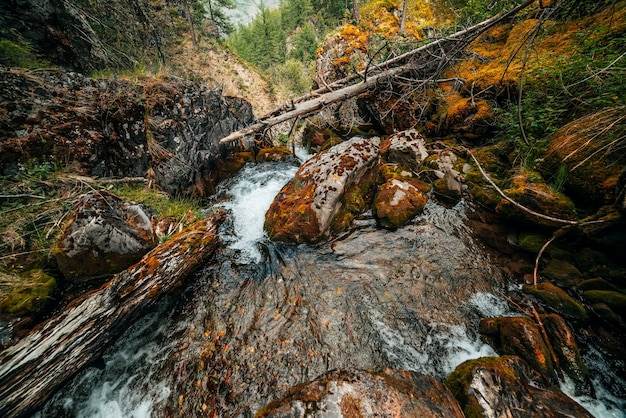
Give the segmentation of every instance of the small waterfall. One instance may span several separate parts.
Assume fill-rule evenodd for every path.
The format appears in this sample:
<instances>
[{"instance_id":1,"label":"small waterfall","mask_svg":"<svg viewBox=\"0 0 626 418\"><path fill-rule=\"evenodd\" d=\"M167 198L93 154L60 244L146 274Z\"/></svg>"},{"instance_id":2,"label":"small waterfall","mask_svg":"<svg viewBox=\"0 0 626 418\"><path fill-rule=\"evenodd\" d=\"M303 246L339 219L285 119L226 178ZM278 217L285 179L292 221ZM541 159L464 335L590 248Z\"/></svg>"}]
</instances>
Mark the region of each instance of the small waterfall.
<instances>
[{"instance_id":1,"label":"small waterfall","mask_svg":"<svg viewBox=\"0 0 626 418\"><path fill-rule=\"evenodd\" d=\"M232 223L230 230L222 232L222 237L231 249L240 250L240 262L260 262L262 257L257 245L266 238L263 228L265 214L269 208L275 196L280 190L293 176L297 170L297 166L287 166L283 163L265 163L256 165L249 165L244 168L234 181L226 182L220 186L221 194L228 196L228 201L221 206L230 211Z\"/></svg>"}]
</instances>

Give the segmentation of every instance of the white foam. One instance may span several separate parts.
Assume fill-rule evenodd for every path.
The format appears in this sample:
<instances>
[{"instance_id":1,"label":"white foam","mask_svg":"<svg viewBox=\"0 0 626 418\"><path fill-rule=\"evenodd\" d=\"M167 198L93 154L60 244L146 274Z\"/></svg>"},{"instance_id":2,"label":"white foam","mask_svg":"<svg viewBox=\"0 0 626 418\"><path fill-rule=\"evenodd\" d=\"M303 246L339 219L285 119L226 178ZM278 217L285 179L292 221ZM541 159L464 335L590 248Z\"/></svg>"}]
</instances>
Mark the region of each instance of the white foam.
<instances>
[{"instance_id":1,"label":"white foam","mask_svg":"<svg viewBox=\"0 0 626 418\"><path fill-rule=\"evenodd\" d=\"M596 418L622 418L626 417L626 400L618 398L611 394L598 379L594 379L593 384L596 391L597 399L587 396L578 396L574 395L575 389L574 383L566 377L565 381L561 382L560 387L562 391L581 405Z\"/></svg>"},{"instance_id":2,"label":"white foam","mask_svg":"<svg viewBox=\"0 0 626 418\"><path fill-rule=\"evenodd\" d=\"M510 314L507 303L503 298L488 292L477 292L470 297L469 302L473 307L475 307L482 317L492 318L505 315Z\"/></svg>"},{"instance_id":3,"label":"white foam","mask_svg":"<svg viewBox=\"0 0 626 418\"><path fill-rule=\"evenodd\" d=\"M221 205L232 212L233 228L234 236L223 236L224 241L228 243L229 248L241 250L241 261L259 262L262 257L257 244L267 238L263 229L265 215L276 195L281 189L293 176L297 170L297 167L280 164L260 164L246 166L229 189L230 201Z\"/></svg>"}]
</instances>

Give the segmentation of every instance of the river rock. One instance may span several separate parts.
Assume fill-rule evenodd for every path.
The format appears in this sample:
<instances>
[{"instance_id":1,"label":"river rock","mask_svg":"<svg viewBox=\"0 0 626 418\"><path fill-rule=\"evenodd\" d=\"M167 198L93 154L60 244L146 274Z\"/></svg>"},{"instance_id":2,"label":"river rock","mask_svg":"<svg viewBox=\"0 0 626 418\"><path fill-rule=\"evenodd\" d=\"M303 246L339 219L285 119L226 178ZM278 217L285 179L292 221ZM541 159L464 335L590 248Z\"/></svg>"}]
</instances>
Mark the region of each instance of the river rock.
<instances>
[{"instance_id":1,"label":"river rock","mask_svg":"<svg viewBox=\"0 0 626 418\"><path fill-rule=\"evenodd\" d=\"M559 287L547 282L537 283L537 286L523 285L523 291L536 297L544 303L551 310L570 319L585 321L588 319L588 315L583 305L574 299L562 289Z\"/></svg>"},{"instance_id":2,"label":"river rock","mask_svg":"<svg viewBox=\"0 0 626 418\"><path fill-rule=\"evenodd\" d=\"M108 193L102 191L85 194L79 199L68 223L54 251L59 268L67 280L80 281L113 274L125 269L139 260L145 254L156 245L156 239L153 232L149 213L140 205L127 203Z\"/></svg>"},{"instance_id":3,"label":"river rock","mask_svg":"<svg viewBox=\"0 0 626 418\"><path fill-rule=\"evenodd\" d=\"M573 381L577 395L595 396L595 392L587 370L580 355L576 341L570 329L561 316L553 314L539 316L545 335L549 341L544 340L544 334L537 324L530 317L508 317L486 318L482 319L479 326L480 331L484 338L502 355L515 355L521 358L536 371L549 381L555 384L558 382L557 375L564 373Z\"/></svg>"},{"instance_id":4,"label":"river rock","mask_svg":"<svg viewBox=\"0 0 626 418\"><path fill-rule=\"evenodd\" d=\"M393 134L383 141L380 146L380 153L384 160L390 163L397 163L403 165L416 172L419 171L420 164L429 156L425 146L426 140L416 129L410 129L408 130Z\"/></svg>"},{"instance_id":5,"label":"river rock","mask_svg":"<svg viewBox=\"0 0 626 418\"><path fill-rule=\"evenodd\" d=\"M624 319L626 319L626 294L619 292L608 290L587 290L581 293L583 298L590 303L598 304L602 303L605 304Z\"/></svg>"},{"instance_id":6,"label":"river rock","mask_svg":"<svg viewBox=\"0 0 626 418\"><path fill-rule=\"evenodd\" d=\"M320 240L331 232L338 233L355 214L365 208L363 197L370 189L376 178L380 141L378 137L367 138L355 137L313 157L300 167L294 178L279 192L266 214L265 227L271 239L292 242L315 242Z\"/></svg>"},{"instance_id":7,"label":"river rock","mask_svg":"<svg viewBox=\"0 0 626 418\"><path fill-rule=\"evenodd\" d=\"M428 200L429 185L417 179L409 178L402 179L392 178L385 182L380 188L374 199L374 211L378 220L383 227L394 229L398 228L402 226L415 216L422 211Z\"/></svg>"},{"instance_id":8,"label":"river rock","mask_svg":"<svg viewBox=\"0 0 626 418\"><path fill-rule=\"evenodd\" d=\"M451 390L461 405L467 418L482 417L507 417L516 418L537 417L554 418L567 416L576 417L593 417L588 411L546 380L533 370L519 357L511 356L485 357L467 361L458 366L446 379L446 384Z\"/></svg>"},{"instance_id":9,"label":"river rock","mask_svg":"<svg viewBox=\"0 0 626 418\"><path fill-rule=\"evenodd\" d=\"M549 349L544 340L541 332L534 321L530 318L525 316L511 317L483 318L480 322L479 327L479 331L485 340L500 354L513 355L518 356L545 378L554 383L558 381L554 363Z\"/></svg>"},{"instance_id":10,"label":"river rock","mask_svg":"<svg viewBox=\"0 0 626 418\"><path fill-rule=\"evenodd\" d=\"M256 417L302 417L313 416L358 417L370 416L383 417L463 417L463 412L450 391L440 382L431 376L410 371L385 369L380 372L364 371L352 369L331 371L310 382L300 384L290 389L279 399L271 402L257 413Z\"/></svg>"},{"instance_id":11,"label":"river rock","mask_svg":"<svg viewBox=\"0 0 626 418\"><path fill-rule=\"evenodd\" d=\"M576 395L586 395L595 398L595 391L590 379L589 374L580 354L574 335L565 321L560 315L554 314L540 315L540 318L550 339L551 344L558 361L558 365L562 372L570 378L574 382Z\"/></svg>"},{"instance_id":12,"label":"river rock","mask_svg":"<svg viewBox=\"0 0 626 418\"><path fill-rule=\"evenodd\" d=\"M568 197L561 193L554 191L548 186L539 173L523 171L520 171L511 178L511 187L503 191L506 195L524 207L541 214L561 219L572 220L576 219L576 212L574 204ZM507 200L502 200L496 209L501 214L515 218L524 219L534 224L545 225L552 225L551 221L542 219L521 210L515 207Z\"/></svg>"}]
</instances>

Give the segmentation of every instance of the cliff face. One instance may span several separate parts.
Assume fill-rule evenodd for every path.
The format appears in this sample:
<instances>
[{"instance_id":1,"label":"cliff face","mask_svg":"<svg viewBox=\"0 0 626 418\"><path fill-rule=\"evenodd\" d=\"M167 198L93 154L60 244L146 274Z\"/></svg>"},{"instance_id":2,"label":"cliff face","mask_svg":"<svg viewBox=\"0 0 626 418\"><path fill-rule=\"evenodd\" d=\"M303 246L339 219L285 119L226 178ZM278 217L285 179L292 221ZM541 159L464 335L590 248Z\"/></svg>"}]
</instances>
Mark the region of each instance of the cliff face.
<instances>
[{"instance_id":1,"label":"cliff face","mask_svg":"<svg viewBox=\"0 0 626 418\"><path fill-rule=\"evenodd\" d=\"M108 54L104 46L89 23L87 15L69 1L29 0L9 0L0 3L0 10L4 17L2 22L7 32L16 31L34 47L35 52L43 56L52 63L68 69L84 72L92 71L113 64L114 58Z\"/></svg>"},{"instance_id":2,"label":"cliff face","mask_svg":"<svg viewBox=\"0 0 626 418\"><path fill-rule=\"evenodd\" d=\"M6 176L18 173L21 166L34 162L53 162L58 166L83 175L98 177L149 177L170 194L204 195L211 191L214 184L219 178L217 163L221 150L218 139L252 122L252 107L242 99L222 97L221 92L193 82L171 77L159 79L147 78L132 82L120 79L95 80L76 73L60 72L31 72L20 70L1 70L0 77L2 94L0 109L0 172Z\"/></svg>"}]
</instances>

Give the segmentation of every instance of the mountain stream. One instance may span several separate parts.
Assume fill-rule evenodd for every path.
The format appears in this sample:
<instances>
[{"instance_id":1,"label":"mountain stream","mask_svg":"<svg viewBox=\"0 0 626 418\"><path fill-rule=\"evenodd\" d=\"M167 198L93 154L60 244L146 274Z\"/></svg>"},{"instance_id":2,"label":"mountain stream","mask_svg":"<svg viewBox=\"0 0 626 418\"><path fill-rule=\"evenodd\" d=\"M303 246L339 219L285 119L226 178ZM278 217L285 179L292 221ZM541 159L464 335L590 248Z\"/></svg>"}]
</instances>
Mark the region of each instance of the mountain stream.
<instances>
[{"instance_id":1,"label":"mountain stream","mask_svg":"<svg viewBox=\"0 0 626 418\"><path fill-rule=\"evenodd\" d=\"M102 417L189 416L211 416L253 416L257 410L295 384L312 379L329 370L339 368L379 369L385 367L416 370L442 379L459 364L467 359L496 354L477 334L479 318L515 314L494 289L507 289L507 279L474 238L464 221L470 208L462 202L448 209L430 200L423 214L398 231L388 231L377 227L374 218L367 214L355 221L352 229L336 239L314 246L270 243L263 234L264 215L277 192L294 174L298 167L287 163L266 163L247 166L238 177L224 183L212 209L225 208L230 216L221 229L224 246L216 260L191 277L182 293L164 298L157 309L143 315L104 355L99 363L82 371L47 403L38 416ZM624 404L599 388L606 402L580 399L596 416L622 416L610 403Z\"/></svg>"}]
</instances>

